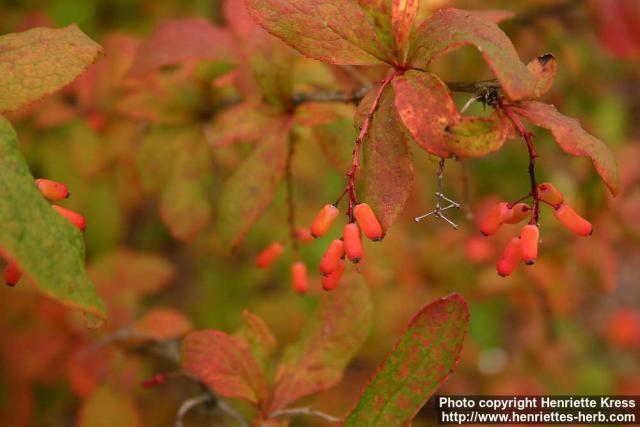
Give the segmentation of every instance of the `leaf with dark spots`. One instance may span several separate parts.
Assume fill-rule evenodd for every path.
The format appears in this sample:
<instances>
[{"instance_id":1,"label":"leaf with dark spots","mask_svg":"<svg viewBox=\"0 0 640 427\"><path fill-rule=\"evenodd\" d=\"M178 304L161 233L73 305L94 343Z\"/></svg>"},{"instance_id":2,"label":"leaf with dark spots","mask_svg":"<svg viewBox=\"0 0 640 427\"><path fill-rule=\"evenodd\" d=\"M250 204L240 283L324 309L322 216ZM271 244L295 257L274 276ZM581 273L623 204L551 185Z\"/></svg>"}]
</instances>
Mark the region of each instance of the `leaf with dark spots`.
<instances>
[{"instance_id":1,"label":"leaf with dark spots","mask_svg":"<svg viewBox=\"0 0 640 427\"><path fill-rule=\"evenodd\" d=\"M535 90L531 97L534 98L539 98L543 96L551 89L556 75L557 67L557 62L555 58L552 54L546 54L538 57L529 62L530 63L526 66L533 75L535 79Z\"/></svg>"},{"instance_id":2,"label":"leaf with dark spots","mask_svg":"<svg viewBox=\"0 0 640 427\"><path fill-rule=\"evenodd\" d=\"M395 106L402 122L417 144L427 152L443 158L449 157L451 153L445 141L445 130L459 119L459 113L453 101L445 84L433 74L416 71L410 71L392 81L395 97Z\"/></svg>"},{"instance_id":3,"label":"leaf with dark spots","mask_svg":"<svg viewBox=\"0 0 640 427\"><path fill-rule=\"evenodd\" d=\"M370 330L372 318L372 307L368 287L359 275L351 275L345 279L337 289L322 296L317 311L305 326L299 341L286 349L282 360L276 374L276 384L270 407L271 412L284 408L290 403L300 398L329 388L339 382L346 366L364 342Z\"/></svg>"},{"instance_id":4,"label":"leaf with dark spots","mask_svg":"<svg viewBox=\"0 0 640 427\"><path fill-rule=\"evenodd\" d=\"M468 306L463 297L458 294L453 294L425 305L409 323L406 329L362 393L355 406L346 417L343 426L348 427L375 427L409 425L416 414L428 399L448 377L456 364L465 338L469 315Z\"/></svg>"},{"instance_id":5,"label":"leaf with dark spots","mask_svg":"<svg viewBox=\"0 0 640 427\"><path fill-rule=\"evenodd\" d=\"M42 293L68 306L79 309L92 316L92 320L98 321L106 319L106 310L85 270L85 251L82 233L67 220L54 211L38 190L20 149L16 133L5 118L0 117L0 222L2 226L0 233L0 253L5 257L18 263L25 276L29 277Z\"/></svg>"},{"instance_id":6,"label":"leaf with dark spots","mask_svg":"<svg viewBox=\"0 0 640 427\"><path fill-rule=\"evenodd\" d=\"M356 1L352 0L328 0L320 2L312 0L246 0L249 11L259 25L308 57L335 64L370 65L390 60L391 54L377 36L374 27Z\"/></svg>"},{"instance_id":7,"label":"leaf with dark spots","mask_svg":"<svg viewBox=\"0 0 640 427\"><path fill-rule=\"evenodd\" d=\"M235 246L242 241L246 234L268 205L273 197L277 186L282 180L284 173L286 154L286 148L291 122L290 118L286 117L272 123L265 133L265 138L259 142L251 153L225 183L220 196L218 207L218 231L223 242L229 246Z\"/></svg>"},{"instance_id":8,"label":"leaf with dark spots","mask_svg":"<svg viewBox=\"0 0 640 427\"><path fill-rule=\"evenodd\" d=\"M216 393L223 396L243 399L258 405L266 398L266 385L262 370L245 345L236 339L222 332L213 330L191 332L186 336L182 345L182 368L187 372L202 381Z\"/></svg>"},{"instance_id":9,"label":"leaf with dark spots","mask_svg":"<svg viewBox=\"0 0 640 427\"><path fill-rule=\"evenodd\" d=\"M423 69L427 67L440 55L465 45L474 45L479 49L483 57L497 78L508 97L514 101L531 97L535 90L535 80L532 74L520 60L516 51L510 40L502 30L493 22L480 18L476 14L456 9L443 9L428 18L417 28L410 55L412 67Z\"/></svg>"},{"instance_id":10,"label":"leaf with dark spots","mask_svg":"<svg viewBox=\"0 0 640 427\"><path fill-rule=\"evenodd\" d=\"M372 208L385 231L389 228L402 211L412 189L414 177L414 167L408 144L408 136L398 116L394 102L393 88L387 87L380 100L362 147L363 157L362 169L365 181L363 201L367 202ZM355 121L356 129L361 126L366 115L370 108L378 87L371 90L358 106Z\"/></svg>"},{"instance_id":11,"label":"leaf with dark spots","mask_svg":"<svg viewBox=\"0 0 640 427\"><path fill-rule=\"evenodd\" d=\"M575 156L590 157L597 172L614 196L618 194L620 183L616 162L612 152L604 143L584 130L578 120L565 116L558 112L555 106L535 101L530 101L511 106L514 111L535 125L550 130L559 146L566 152Z\"/></svg>"},{"instance_id":12,"label":"leaf with dark spots","mask_svg":"<svg viewBox=\"0 0 640 427\"><path fill-rule=\"evenodd\" d=\"M469 116L461 117L459 121L448 127L445 133L445 140L448 150L453 154L460 158L471 157L482 157L501 148L507 138L509 131L508 122L505 122L499 114L494 112L491 117L483 117Z\"/></svg>"}]
</instances>

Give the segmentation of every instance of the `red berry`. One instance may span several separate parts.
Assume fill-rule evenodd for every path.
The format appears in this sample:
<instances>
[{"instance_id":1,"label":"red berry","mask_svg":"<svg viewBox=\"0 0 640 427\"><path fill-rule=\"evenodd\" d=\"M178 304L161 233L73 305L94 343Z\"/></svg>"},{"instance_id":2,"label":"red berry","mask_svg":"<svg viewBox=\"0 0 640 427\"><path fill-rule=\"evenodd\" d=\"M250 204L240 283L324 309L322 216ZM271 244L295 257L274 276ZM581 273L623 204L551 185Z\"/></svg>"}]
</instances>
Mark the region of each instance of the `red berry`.
<instances>
[{"instance_id":1,"label":"red berry","mask_svg":"<svg viewBox=\"0 0 640 427\"><path fill-rule=\"evenodd\" d=\"M19 281L22 275L22 273L17 263L13 262L14 261L9 261L6 266L4 270L4 276L5 282L7 286L15 286Z\"/></svg>"},{"instance_id":2,"label":"red berry","mask_svg":"<svg viewBox=\"0 0 640 427\"><path fill-rule=\"evenodd\" d=\"M69 192L67 186L62 183L56 181L45 179L36 179L35 181L36 185L41 193L44 197L50 200L61 200L69 197Z\"/></svg>"},{"instance_id":3,"label":"red berry","mask_svg":"<svg viewBox=\"0 0 640 427\"><path fill-rule=\"evenodd\" d=\"M334 239L330 244L324 254L320 262L320 266L319 266L321 275L328 275L334 271L337 267L341 259L345 253L344 246L344 242L339 239Z\"/></svg>"},{"instance_id":4,"label":"red berry","mask_svg":"<svg viewBox=\"0 0 640 427\"><path fill-rule=\"evenodd\" d=\"M533 224L528 224L523 227L520 236L520 251L522 260L528 265L534 264L538 254L539 228Z\"/></svg>"},{"instance_id":5,"label":"red berry","mask_svg":"<svg viewBox=\"0 0 640 427\"><path fill-rule=\"evenodd\" d=\"M563 195L553 184L544 182L538 185L538 192L539 198L552 205L557 206L563 202Z\"/></svg>"},{"instance_id":6,"label":"red berry","mask_svg":"<svg viewBox=\"0 0 640 427\"><path fill-rule=\"evenodd\" d=\"M514 270L521 257L520 250L520 238L514 237L507 245L505 249L497 263L496 268L498 275L505 277L509 276Z\"/></svg>"},{"instance_id":7,"label":"red berry","mask_svg":"<svg viewBox=\"0 0 640 427\"><path fill-rule=\"evenodd\" d=\"M348 259L354 263L358 263L361 261L363 254L363 250L360 229L357 223L349 223L345 225L343 232L344 243L345 253Z\"/></svg>"},{"instance_id":8,"label":"red berry","mask_svg":"<svg viewBox=\"0 0 640 427\"><path fill-rule=\"evenodd\" d=\"M480 222L480 230L483 235L488 236L495 234L495 233L503 223L511 218L513 214L513 210L509 206L508 202L501 202L493 207L482 219Z\"/></svg>"},{"instance_id":9,"label":"red berry","mask_svg":"<svg viewBox=\"0 0 640 427\"><path fill-rule=\"evenodd\" d=\"M354 211L354 215L364 234L372 241L379 241L384 237L382 227L370 206L366 203L360 203L355 206Z\"/></svg>"},{"instance_id":10,"label":"red berry","mask_svg":"<svg viewBox=\"0 0 640 427\"><path fill-rule=\"evenodd\" d=\"M295 230L295 238L300 241L306 243L313 241L313 237L309 228L299 228Z\"/></svg>"},{"instance_id":11,"label":"red berry","mask_svg":"<svg viewBox=\"0 0 640 427\"><path fill-rule=\"evenodd\" d=\"M305 264L301 261L297 261L292 264L291 268L292 284L294 291L300 294L306 293L308 289L308 281L307 268Z\"/></svg>"},{"instance_id":12,"label":"red berry","mask_svg":"<svg viewBox=\"0 0 640 427\"><path fill-rule=\"evenodd\" d=\"M327 204L322 208L316 216L310 228L311 234L315 238L319 237L323 235L328 231L336 217L338 216L339 212L338 208L335 205Z\"/></svg>"},{"instance_id":13,"label":"red berry","mask_svg":"<svg viewBox=\"0 0 640 427\"><path fill-rule=\"evenodd\" d=\"M593 227L591 223L579 215L567 204L562 204L555 210L555 216L561 224L574 233L581 236L587 236L591 235L593 231Z\"/></svg>"},{"instance_id":14,"label":"red berry","mask_svg":"<svg viewBox=\"0 0 640 427\"><path fill-rule=\"evenodd\" d=\"M80 214L74 211L65 208L58 205L52 204L52 208L62 216L68 220L79 229L83 232L86 228L86 222L84 217Z\"/></svg>"},{"instance_id":15,"label":"red berry","mask_svg":"<svg viewBox=\"0 0 640 427\"><path fill-rule=\"evenodd\" d=\"M511 224L516 224L520 222L524 219L530 217L531 208L528 204L524 203L516 203L512 208L513 213L511 217L504 223Z\"/></svg>"},{"instance_id":16,"label":"red berry","mask_svg":"<svg viewBox=\"0 0 640 427\"><path fill-rule=\"evenodd\" d=\"M345 260L340 260L334 271L330 274L321 278L322 286L324 290L329 291L334 289L338 286L339 282L343 275L345 268Z\"/></svg>"},{"instance_id":17,"label":"red berry","mask_svg":"<svg viewBox=\"0 0 640 427\"><path fill-rule=\"evenodd\" d=\"M281 255L284 250L284 246L278 242L273 242L259 253L256 258L256 266L259 268L266 268L273 264L274 261Z\"/></svg>"}]
</instances>

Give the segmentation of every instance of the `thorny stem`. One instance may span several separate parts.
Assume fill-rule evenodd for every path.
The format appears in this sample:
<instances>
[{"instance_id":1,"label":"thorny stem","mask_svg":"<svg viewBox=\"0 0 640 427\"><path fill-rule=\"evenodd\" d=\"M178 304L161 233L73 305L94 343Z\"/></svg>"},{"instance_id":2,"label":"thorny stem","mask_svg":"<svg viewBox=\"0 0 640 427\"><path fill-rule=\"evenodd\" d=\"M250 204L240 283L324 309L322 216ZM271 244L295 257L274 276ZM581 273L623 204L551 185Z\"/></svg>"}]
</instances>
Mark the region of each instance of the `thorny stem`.
<instances>
[{"instance_id":1,"label":"thorny stem","mask_svg":"<svg viewBox=\"0 0 640 427\"><path fill-rule=\"evenodd\" d=\"M298 259L299 246L296 234L296 215L295 204L293 194L293 181L292 164L295 151L295 141L289 136L287 143L287 151L285 167L286 199L288 210L288 224L294 259Z\"/></svg>"},{"instance_id":2,"label":"thorny stem","mask_svg":"<svg viewBox=\"0 0 640 427\"><path fill-rule=\"evenodd\" d=\"M533 206L531 218L529 223L537 225L539 221L539 204L540 200L538 192L535 174L535 160L537 157L537 152L532 140L532 135L517 116L511 109L509 105L505 104L503 99L500 99L498 106L506 115L514 125L518 133L526 142L529 156L529 162L528 171L530 180L531 190L530 195L533 199Z\"/></svg>"},{"instance_id":3,"label":"thorny stem","mask_svg":"<svg viewBox=\"0 0 640 427\"><path fill-rule=\"evenodd\" d=\"M374 114L378 107L385 89L394 78L402 73L402 70L396 70L385 78L378 89L367 114L360 128L360 131L356 139L354 146L351 166L349 170L346 174L347 178L347 184L344 192L340 199L345 194L349 194L349 202L347 214L351 223L354 221L353 212L354 205L357 204L357 197L355 189L355 184L356 172L360 165L360 148L369 131Z\"/></svg>"},{"instance_id":4,"label":"thorny stem","mask_svg":"<svg viewBox=\"0 0 640 427\"><path fill-rule=\"evenodd\" d=\"M293 408L277 411L271 414L271 418L289 417L303 415L309 415L318 417L323 419L329 422L335 423L342 422L341 418L336 417L331 415L314 409L310 407L302 407L298 408Z\"/></svg>"}]
</instances>

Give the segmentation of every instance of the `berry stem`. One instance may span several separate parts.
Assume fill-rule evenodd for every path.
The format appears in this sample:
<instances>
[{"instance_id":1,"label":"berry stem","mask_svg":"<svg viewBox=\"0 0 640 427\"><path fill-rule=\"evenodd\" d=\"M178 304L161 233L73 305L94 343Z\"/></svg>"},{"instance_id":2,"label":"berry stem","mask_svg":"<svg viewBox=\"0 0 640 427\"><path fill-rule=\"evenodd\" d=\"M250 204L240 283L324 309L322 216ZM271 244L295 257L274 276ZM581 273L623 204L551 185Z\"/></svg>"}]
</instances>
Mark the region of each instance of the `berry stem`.
<instances>
[{"instance_id":1,"label":"berry stem","mask_svg":"<svg viewBox=\"0 0 640 427\"><path fill-rule=\"evenodd\" d=\"M295 152L295 142L292 137L289 137L287 143L287 150L285 166L286 199L288 211L288 218L287 216L290 237L294 259L298 259L299 247L298 240L296 236L296 213L293 192L293 178L292 165Z\"/></svg>"},{"instance_id":2,"label":"berry stem","mask_svg":"<svg viewBox=\"0 0 640 427\"><path fill-rule=\"evenodd\" d=\"M537 225L539 220L539 204L540 200L538 192L537 183L535 175L535 160L538 155L532 140L532 134L525 126L517 115L511 110L510 106L504 103L504 98L499 99L499 108L502 110L515 126L518 133L524 140L526 142L529 156L529 162L528 171L530 180L531 188L530 196L533 198L533 206L531 218L529 223Z\"/></svg>"}]
</instances>

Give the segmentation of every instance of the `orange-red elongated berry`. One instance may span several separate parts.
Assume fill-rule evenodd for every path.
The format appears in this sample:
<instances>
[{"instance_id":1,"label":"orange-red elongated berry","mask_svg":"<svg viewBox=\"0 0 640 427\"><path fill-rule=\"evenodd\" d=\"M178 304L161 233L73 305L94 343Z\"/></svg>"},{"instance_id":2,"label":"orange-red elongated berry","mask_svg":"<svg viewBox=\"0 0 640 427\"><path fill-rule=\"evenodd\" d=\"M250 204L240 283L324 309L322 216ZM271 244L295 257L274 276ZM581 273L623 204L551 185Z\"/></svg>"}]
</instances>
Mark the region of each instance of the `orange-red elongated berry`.
<instances>
[{"instance_id":1,"label":"orange-red elongated berry","mask_svg":"<svg viewBox=\"0 0 640 427\"><path fill-rule=\"evenodd\" d=\"M534 263L537 258L538 254L539 228L533 224L528 224L523 227L520 236L520 252L522 260L528 265L534 264Z\"/></svg>"},{"instance_id":2,"label":"orange-red elongated berry","mask_svg":"<svg viewBox=\"0 0 640 427\"><path fill-rule=\"evenodd\" d=\"M345 225L343 232L344 244L345 253L348 259L354 263L358 263L361 261L363 254L363 249L361 237L360 228L357 223L349 223Z\"/></svg>"},{"instance_id":3,"label":"orange-red elongated berry","mask_svg":"<svg viewBox=\"0 0 640 427\"><path fill-rule=\"evenodd\" d=\"M513 210L509 206L508 202L501 202L493 207L482 219L480 222L480 230L483 235L488 236L495 234L495 233L503 223L511 218L513 214Z\"/></svg>"},{"instance_id":4,"label":"orange-red elongated berry","mask_svg":"<svg viewBox=\"0 0 640 427\"><path fill-rule=\"evenodd\" d=\"M354 211L354 215L366 237L373 241L380 241L383 237L383 232L382 227L370 206L366 203L360 203L355 206Z\"/></svg>"},{"instance_id":5,"label":"orange-red elongated berry","mask_svg":"<svg viewBox=\"0 0 640 427\"><path fill-rule=\"evenodd\" d=\"M513 213L511 217L504 223L511 224L516 224L520 222L525 218L529 218L531 213L531 209L529 205L525 203L516 203L512 208Z\"/></svg>"},{"instance_id":6,"label":"orange-red elongated berry","mask_svg":"<svg viewBox=\"0 0 640 427\"><path fill-rule=\"evenodd\" d=\"M314 239L309 228L304 227L304 228L300 227L302 228L297 228L295 231L295 238L300 241L304 243L307 243L313 241Z\"/></svg>"},{"instance_id":7,"label":"orange-red elongated berry","mask_svg":"<svg viewBox=\"0 0 640 427\"><path fill-rule=\"evenodd\" d=\"M9 261L6 266L4 270L4 274L5 284L8 286L15 286L19 281L22 275L22 273L18 265L14 261Z\"/></svg>"},{"instance_id":8,"label":"orange-red elongated berry","mask_svg":"<svg viewBox=\"0 0 640 427\"><path fill-rule=\"evenodd\" d=\"M561 191L556 188L553 184L545 182L538 185L538 192L539 198L550 204L555 206L561 204L563 201L563 195Z\"/></svg>"},{"instance_id":9,"label":"orange-red elongated berry","mask_svg":"<svg viewBox=\"0 0 640 427\"><path fill-rule=\"evenodd\" d=\"M284 246L278 242L273 242L265 248L257 255L256 260L256 266L259 268L266 268L273 264L274 261L281 255L284 250Z\"/></svg>"},{"instance_id":10,"label":"orange-red elongated berry","mask_svg":"<svg viewBox=\"0 0 640 427\"><path fill-rule=\"evenodd\" d=\"M515 237L508 243L500 258L497 263L496 268L498 275L505 277L509 276L514 270L521 257L520 250L520 238Z\"/></svg>"},{"instance_id":11,"label":"orange-red elongated berry","mask_svg":"<svg viewBox=\"0 0 640 427\"><path fill-rule=\"evenodd\" d=\"M86 221L84 217L80 214L76 212L54 204L53 203L52 208L62 216L68 220L79 229L83 232L86 228Z\"/></svg>"},{"instance_id":12,"label":"orange-red elongated berry","mask_svg":"<svg viewBox=\"0 0 640 427\"><path fill-rule=\"evenodd\" d=\"M555 216L561 224L574 233L581 236L587 236L591 235L593 231L593 227L590 222L579 215L567 204L562 204L555 210Z\"/></svg>"},{"instance_id":13,"label":"orange-red elongated berry","mask_svg":"<svg viewBox=\"0 0 640 427\"><path fill-rule=\"evenodd\" d=\"M292 264L291 268L292 284L294 291L300 294L306 293L308 289L308 279L307 268L305 264L301 261L297 261Z\"/></svg>"},{"instance_id":14,"label":"orange-red elongated berry","mask_svg":"<svg viewBox=\"0 0 640 427\"><path fill-rule=\"evenodd\" d=\"M321 283L324 290L329 291L335 289L338 285L342 277L346 267L344 260L340 260L336 268L332 273L327 276L323 276L321 279Z\"/></svg>"},{"instance_id":15,"label":"orange-red elongated berry","mask_svg":"<svg viewBox=\"0 0 640 427\"><path fill-rule=\"evenodd\" d=\"M319 267L321 275L327 276L334 271L337 267L341 259L345 256L344 242L339 239L334 239L330 244L324 254L320 262L320 266Z\"/></svg>"},{"instance_id":16,"label":"orange-red elongated berry","mask_svg":"<svg viewBox=\"0 0 640 427\"><path fill-rule=\"evenodd\" d=\"M69 197L69 192L67 186L64 184L56 181L45 179L36 179L35 181L36 185L41 193L44 197L50 200L60 200L65 199Z\"/></svg>"},{"instance_id":17,"label":"orange-red elongated berry","mask_svg":"<svg viewBox=\"0 0 640 427\"><path fill-rule=\"evenodd\" d=\"M338 216L339 212L338 208L331 204L327 204L319 211L314 220L310 228L311 234L315 238L319 237L323 235L328 231L336 217Z\"/></svg>"}]
</instances>

